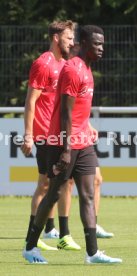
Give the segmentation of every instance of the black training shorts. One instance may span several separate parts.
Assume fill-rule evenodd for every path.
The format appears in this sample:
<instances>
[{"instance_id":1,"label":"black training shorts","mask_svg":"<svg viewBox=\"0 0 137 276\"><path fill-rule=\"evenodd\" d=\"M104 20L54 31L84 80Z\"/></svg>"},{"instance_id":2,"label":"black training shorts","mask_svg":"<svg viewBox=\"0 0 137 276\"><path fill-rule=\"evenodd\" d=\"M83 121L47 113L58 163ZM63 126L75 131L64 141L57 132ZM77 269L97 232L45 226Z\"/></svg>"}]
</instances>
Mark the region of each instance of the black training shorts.
<instances>
[{"instance_id":1,"label":"black training shorts","mask_svg":"<svg viewBox=\"0 0 137 276\"><path fill-rule=\"evenodd\" d=\"M42 140L44 141L36 142L35 141L36 151L36 157L38 168L39 173L42 174L46 174L47 172L47 149L46 140Z\"/></svg>"},{"instance_id":2,"label":"black training shorts","mask_svg":"<svg viewBox=\"0 0 137 276\"><path fill-rule=\"evenodd\" d=\"M95 174L96 168L96 167L100 166L98 164L97 156L93 146L90 146L83 149L75 150L77 149L72 149L71 152L71 162L68 167L67 170L65 170L61 173L60 174L61 179L65 181L73 177L77 174L82 175L91 175ZM48 176L49 178L53 178L55 176L53 172L53 165L57 163L62 152L63 152L63 148L58 146L52 146L48 145L47 148L47 162Z\"/></svg>"}]
</instances>

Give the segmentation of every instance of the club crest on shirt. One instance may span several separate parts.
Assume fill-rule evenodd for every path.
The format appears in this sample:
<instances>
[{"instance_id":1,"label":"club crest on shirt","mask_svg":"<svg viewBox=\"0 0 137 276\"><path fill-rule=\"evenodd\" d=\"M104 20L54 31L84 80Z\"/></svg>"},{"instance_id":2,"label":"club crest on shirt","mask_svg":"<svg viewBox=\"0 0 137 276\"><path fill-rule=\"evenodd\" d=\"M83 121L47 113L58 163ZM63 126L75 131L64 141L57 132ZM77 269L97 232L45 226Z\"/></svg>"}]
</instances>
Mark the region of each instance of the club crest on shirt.
<instances>
[{"instance_id":1,"label":"club crest on shirt","mask_svg":"<svg viewBox=\"0 0 137 276\"><path fill-rule=\"evenodd\" d=\"M54 90L58 87L57 86L58 80L57 79L53 81L52 86Z\"/></svg>"}]
</instances>

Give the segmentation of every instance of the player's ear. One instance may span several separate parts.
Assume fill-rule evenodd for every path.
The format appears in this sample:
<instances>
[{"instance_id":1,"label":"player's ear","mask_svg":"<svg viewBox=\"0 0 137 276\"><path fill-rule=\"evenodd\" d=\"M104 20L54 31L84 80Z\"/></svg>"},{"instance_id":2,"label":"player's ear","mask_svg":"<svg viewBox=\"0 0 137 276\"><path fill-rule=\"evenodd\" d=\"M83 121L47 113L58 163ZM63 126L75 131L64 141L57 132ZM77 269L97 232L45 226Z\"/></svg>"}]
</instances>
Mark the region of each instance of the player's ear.
<instances>
[{"instance_id":1,"label":"player's ear","mask_svg":"<svg viewBox=\"0 0 137 276\"><path fill-rule=\"evenodd\" d=\"M58 34L54 34L53 38L56 43L58 43L59 39L59 35Z\"/></svg>"}]
</instances>

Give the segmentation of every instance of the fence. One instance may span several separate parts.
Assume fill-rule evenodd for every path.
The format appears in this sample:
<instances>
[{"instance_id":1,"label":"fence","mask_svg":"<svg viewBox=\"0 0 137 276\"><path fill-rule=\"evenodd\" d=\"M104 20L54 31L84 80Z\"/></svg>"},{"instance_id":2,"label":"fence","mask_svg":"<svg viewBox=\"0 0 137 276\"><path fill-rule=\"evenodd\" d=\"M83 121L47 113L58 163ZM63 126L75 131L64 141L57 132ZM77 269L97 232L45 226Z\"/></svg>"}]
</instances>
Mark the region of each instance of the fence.
<instances>
[{"instance_id":1,"label":"fence","mask_svg":"<svg viewBox=\"0 0 137 276\"><path fill-rule=\"evenodd\" d=\"M105 38L105 50L103 59L96 64L92 64L92 67L95 78L95 84L94 105L99 106L133 106L137 105L137 72L136 68L137 56L137 26L104 26ZM30 65L31 63L39 54L48 49L47 30L44 26L0 26L0 33L0 87L1 93L0 106L23 106L26 93L27 82Z\"/></svg>"}]
</instances>

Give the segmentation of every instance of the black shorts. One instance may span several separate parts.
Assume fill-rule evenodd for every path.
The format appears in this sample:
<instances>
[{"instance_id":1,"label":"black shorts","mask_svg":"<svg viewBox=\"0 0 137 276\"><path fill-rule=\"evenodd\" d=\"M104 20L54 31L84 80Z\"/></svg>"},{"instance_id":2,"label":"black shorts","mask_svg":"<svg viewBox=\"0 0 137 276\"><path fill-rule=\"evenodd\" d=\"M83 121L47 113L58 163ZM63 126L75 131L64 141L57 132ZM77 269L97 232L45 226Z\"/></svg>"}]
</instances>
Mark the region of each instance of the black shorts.
<instances>
[{"instance_id":1,"label":"black shorts","mask_svg":"<svg viewBox=\"0 0 137 276\"><path fill-rule=\"evenodd\" d=\"M36 143L35 141L36 151L36 157L38 168L38 172L41 174L46 174L47 172L47 149L46 140L42 140L44 141L40 141L38 144L38 142Z\"/></svg>"},{"instance_id":2,"label":"black shorts","mask_svg":"<svg viewBox=\"0 0 137 276\"><path fill-rule=\"evenodd\" d=\"M98 166L98 162L96 153L93 146L90 146L83 149L75 150L73 149L71 152L71 162L68 167L67 170L65 170L59 174L62 180L66 181L67 180L73 177L77 174L82 175L88 175L95 174L96 168ZM63 152L63 148L58 146L47 146L47 160L48 176L49 178L53 178L55 176L53 172L53 165L57 163L62 152Z\"/></svg>"}]
</instances>

